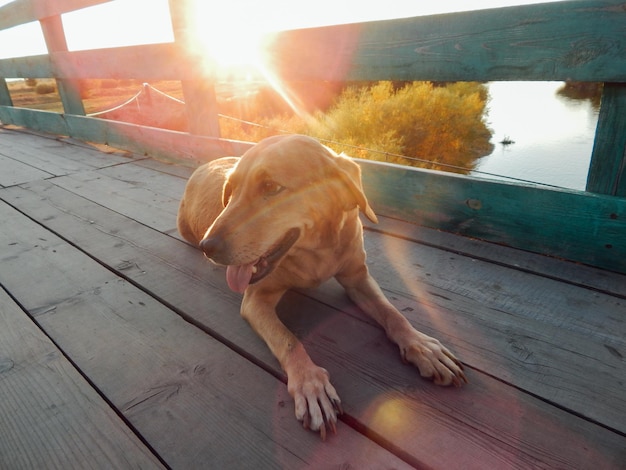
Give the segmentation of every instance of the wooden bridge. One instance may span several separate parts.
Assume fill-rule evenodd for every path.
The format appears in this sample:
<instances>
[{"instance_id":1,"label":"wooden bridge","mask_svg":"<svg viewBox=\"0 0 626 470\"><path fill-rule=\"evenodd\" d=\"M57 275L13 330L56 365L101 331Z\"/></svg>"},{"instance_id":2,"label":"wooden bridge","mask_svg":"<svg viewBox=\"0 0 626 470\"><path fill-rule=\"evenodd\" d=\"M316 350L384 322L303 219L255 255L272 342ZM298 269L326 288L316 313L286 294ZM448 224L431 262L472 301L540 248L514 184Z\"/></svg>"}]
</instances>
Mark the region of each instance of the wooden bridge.
<instances>
[{"instance_id":1,"label":"wooden bridge","mask_svg":"<svg viewBox=\"0 0 626 470\"><path fill-rule=\"evenodd\" d=\"M421 330L444 341L466 364L470 384L460 390L442 389L420 379L414 368L401 364L394 346L349 301L333 281L316 290L290 293L279 306L282 320L302 339L314 360L329 371L346 409L336 433L325 441L299 427L278 363L238 314L240 297L227 289L222 270L209 264L177 235L174 216L190 168L152 158L163 157L199 161L242 152L251 144L220 139L211 80L193 67L194 57L187 51L182 2L170 1L176 39L174 43L68 53L59 15L103 0L15 1L0 8L0 30L35 20L40 22L50 52L41 56L0 60L0 351L0 468L568 468L621 469L626 461L626 156L626 5L619 1L577 1L283 32L274 43L272 69L282 80L571 80L604 82L604 92L586 192L548 189L362 161L366 192L382 223L366 228L366 243L371 269L394 304ZM76 82L85 78L181 79L192 132L186 134L85 117ZM14 107L5 79L56 77L65 112L59 114Z\"/></svg>"}]
</instances>

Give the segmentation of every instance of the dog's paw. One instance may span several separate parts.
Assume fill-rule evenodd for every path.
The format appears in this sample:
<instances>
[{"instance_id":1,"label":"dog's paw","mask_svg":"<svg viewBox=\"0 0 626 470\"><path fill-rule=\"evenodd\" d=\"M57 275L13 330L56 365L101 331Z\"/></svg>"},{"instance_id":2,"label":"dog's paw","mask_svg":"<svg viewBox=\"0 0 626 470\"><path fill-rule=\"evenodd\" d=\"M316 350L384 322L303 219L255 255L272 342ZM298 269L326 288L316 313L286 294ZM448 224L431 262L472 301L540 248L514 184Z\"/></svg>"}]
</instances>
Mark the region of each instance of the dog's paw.
<instances>
[{"instance_id":1,"label":"dog's paw","mask_svg":"<svg viewBox=\"0 0 626 470\"><path fill-rule=\"evenodd\" d=\"M295 402L295 414L297 419L302 422L304 427L320 433L321 438L325 441L327 428L336 433L337 416L343 413L340 400L335 389L330 382L328 372L324 369L313 364L288 375L288 390Z\"/></svg>"},{"instance_id":2,"label":"dog's paw","mask_svg":"<svg viewBox=\"0 0 626 470\"><path fill-rule=\"evenodd\" d=\"M453 385L459 387L468 382L464 372L462 363L445 347L436 339L415 331L415 335L407 345L401 347L402 360L418 367L421 376L432 380L436 385L447 386Z\"/></svg>"}]
</instances>

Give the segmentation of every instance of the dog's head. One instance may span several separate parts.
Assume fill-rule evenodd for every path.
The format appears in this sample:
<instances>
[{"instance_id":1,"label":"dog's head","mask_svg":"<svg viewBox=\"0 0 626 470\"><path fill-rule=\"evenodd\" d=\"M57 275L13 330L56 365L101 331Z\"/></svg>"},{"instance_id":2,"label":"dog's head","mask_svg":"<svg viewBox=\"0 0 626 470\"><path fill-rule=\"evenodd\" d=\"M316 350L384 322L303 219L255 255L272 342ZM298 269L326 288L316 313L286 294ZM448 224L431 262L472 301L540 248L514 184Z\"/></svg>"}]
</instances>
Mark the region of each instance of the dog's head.
<instances>
[{"instance_id":1,"label":"dog's head","mask_svg":"<svg viewBox=\"0 0 626 470\"><path fill-rule=\"evenodd\" d=\"M338 155L312 138L297 135L272 137L264 140L245 153L226 179L223 191L224 210L207 231L200 245L206 256L218 264L227 265L227 277L229 285L233 290L243 292L248 285L258 281L272 272L293 246L305 246L312 250L336 237L348 217L357 218L358 209L362 210L369 219L376 222L376 216L369 205L362 189L359 166L348 158Z\"/></svg>"}]
</instances>

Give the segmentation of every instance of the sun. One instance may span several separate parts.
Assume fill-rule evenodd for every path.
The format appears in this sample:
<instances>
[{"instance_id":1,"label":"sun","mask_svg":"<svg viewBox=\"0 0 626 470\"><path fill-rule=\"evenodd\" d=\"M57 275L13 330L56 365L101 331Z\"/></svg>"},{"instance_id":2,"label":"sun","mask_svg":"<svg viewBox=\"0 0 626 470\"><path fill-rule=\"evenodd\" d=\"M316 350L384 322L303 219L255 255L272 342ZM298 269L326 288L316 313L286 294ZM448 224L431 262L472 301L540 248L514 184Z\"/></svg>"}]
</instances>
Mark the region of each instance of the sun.
<instances>
[{"instance_id":1,"label":"sun","mask_svg":"<svg viewBox=\"0 0 626 470\"><path fill-rule=\"evenodd\" d=\"M192 3L189 13L196 45L200 48L200 53L216 66L223 69L241 66L250 66L257 67L261 65L262 57L261 44L266 33L259 28L253 21L244 21L242 13L242 4L238 2L203 2L197 1Z\"/></svg>"},{"instance_id":2,"label":"sun","mask_svg":"<svg viewBox=\"0 0 626 470\"><path fill-rule=\"evenodd\" d=\"M191 48L204 59L204 67L219 80L243 79L247 81L266 81L299 116L308 117L307 112L302 109L297 98L275 73L270 65L271 46L276 32L285 29L288 25L283 17L275 15L273 10L268 10L266 3L231 0L219 3L197 0L189 2L187 22L190 26Z\"/></svg>"}]
</instances>

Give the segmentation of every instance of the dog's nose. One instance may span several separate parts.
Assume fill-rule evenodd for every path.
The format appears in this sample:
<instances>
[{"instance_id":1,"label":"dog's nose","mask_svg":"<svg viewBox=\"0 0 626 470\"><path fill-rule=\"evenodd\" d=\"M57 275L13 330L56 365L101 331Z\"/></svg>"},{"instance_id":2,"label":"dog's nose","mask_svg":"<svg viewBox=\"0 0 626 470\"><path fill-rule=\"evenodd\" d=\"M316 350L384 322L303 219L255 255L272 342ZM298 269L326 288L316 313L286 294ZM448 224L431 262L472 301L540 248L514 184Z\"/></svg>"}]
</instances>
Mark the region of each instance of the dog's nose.
<instances>
[{"instance_id":1,"label":"dog's nose","mask_svg":"<svg viewBox=\"0 0 626 470\"><path fill-rule=\"evenodd\" d=\"M204 254L209 258L212 258L218 253L224 249L224 241L222 237L218 236L210 236L202 239L199 245Z\"/></svg>"}]
</instances>

